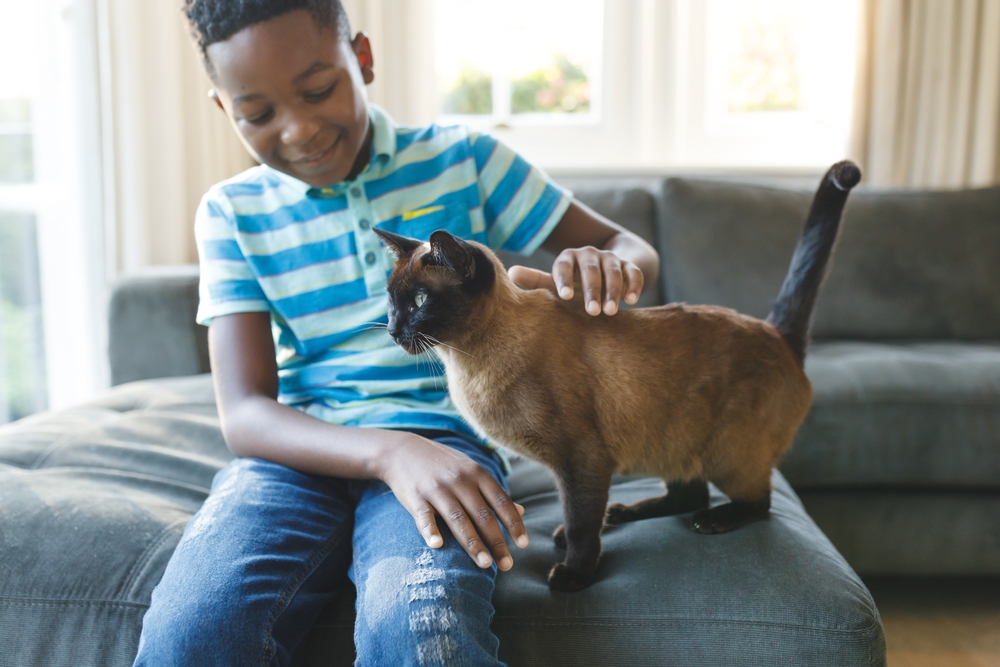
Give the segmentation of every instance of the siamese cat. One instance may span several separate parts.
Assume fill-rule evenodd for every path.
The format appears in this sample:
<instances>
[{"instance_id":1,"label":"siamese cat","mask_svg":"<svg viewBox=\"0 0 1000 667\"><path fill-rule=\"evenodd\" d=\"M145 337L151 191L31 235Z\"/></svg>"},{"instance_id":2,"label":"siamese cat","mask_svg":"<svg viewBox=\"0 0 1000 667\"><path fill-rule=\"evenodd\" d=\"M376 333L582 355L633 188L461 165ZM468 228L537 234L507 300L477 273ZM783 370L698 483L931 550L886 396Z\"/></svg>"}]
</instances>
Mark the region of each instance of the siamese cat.
<instances>
[{"instance_id":1,"label":"siamese cat","mask_svg":"<svg viewBox=\"0 0 1000 667\"><path fill-rule=\"evenodd\" d=\"M498 444L545 464L554 474L563 504L564 522L552 537L567 555L551 569L547 582L555 590L576 591L593 583L600 555L602 528L642 519L694 512L689 525L700 534L724 533L769 515L771 473L809 411L813 390L803 370L812 311L836 237L849 190L861 180L859 168L846 160L831 167L819 185L787 275L769 316L763 321L722 307L679 304L623 310L611 317L587 315L579 300L564 301L547 290L522 290L511 281L499 259L486 247L436 230L426 242L375 229L398 260L388 283L389 305L388 334L407 352L415 355L433 346L444 365L451 397L463 416L479 433ZM654 475L666 481L667 494L630 505L607 504L611 478L614 473ZM731 501L710 508L707 482L713 482Z\"/></svg>"}]
</instances>

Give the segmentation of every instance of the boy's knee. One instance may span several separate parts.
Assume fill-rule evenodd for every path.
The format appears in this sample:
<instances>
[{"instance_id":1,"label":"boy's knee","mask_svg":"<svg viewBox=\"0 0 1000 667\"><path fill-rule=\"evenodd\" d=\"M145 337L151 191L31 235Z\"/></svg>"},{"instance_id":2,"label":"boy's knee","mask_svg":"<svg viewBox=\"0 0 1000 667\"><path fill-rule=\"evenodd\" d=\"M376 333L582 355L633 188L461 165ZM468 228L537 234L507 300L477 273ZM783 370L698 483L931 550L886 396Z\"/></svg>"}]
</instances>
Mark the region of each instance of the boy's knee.
<instances>
[{"instance_id":1,"label":"boy's knee","mask_svg":"<svg viewBox=\"0 0 1000 667\"><path fill-rule=\"evenodd\" d=\"M407 647L416 654L417 663L423 665L448 664L449 658L470 644L479 642L484 628L488 628L492 607L489 602L492 588L489 572L465 572L448 566L449 556L443 552L426 549L413 558L394 556L386 558L372 566L367 573L359 606L362 619L373 642L390 644L399 648ZM469 582L470 578L487 580L483 582Z\"/></svg>"}]
</instances>

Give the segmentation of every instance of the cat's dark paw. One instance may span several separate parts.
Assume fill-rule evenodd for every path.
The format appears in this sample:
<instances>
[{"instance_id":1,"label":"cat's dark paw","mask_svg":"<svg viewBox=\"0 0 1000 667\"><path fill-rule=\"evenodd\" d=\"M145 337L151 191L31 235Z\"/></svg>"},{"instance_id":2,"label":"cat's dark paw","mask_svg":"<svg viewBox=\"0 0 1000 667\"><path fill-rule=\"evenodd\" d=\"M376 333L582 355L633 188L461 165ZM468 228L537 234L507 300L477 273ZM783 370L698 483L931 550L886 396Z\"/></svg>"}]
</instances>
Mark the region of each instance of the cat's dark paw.
<instances>
[{"instance_id":1,"label":"cat's dark paw","mask_svg":"<svg viewBox=\"0 0 1000 667\"><path fill-rule=\"evenodd\" d=\"M553 590L565 592L575 592L587 587L593 583L595 579L595 575L588 575L571 569L563 563L557 563L552 569L548 576L548 581L549 587Z\"/></svg>"},{"instance_id":2,"label":"cat's dark paw","mask_svg":"<svg viewBox=\"0 0 1000 667\"><path fill-rule=\"evenodd\" d=\"M732 529L718 523L719 516L713 514L712 509L703 509L694 513L691 520L691 527L693 531L703 534L718 534Z\"/></svg>"},{"instance_id":3,"label":"cat's dark paw","mask_svg":"<svg viewBox=\"0 0 1000 667\"><path fill-rule=\"evenodd\" d=\"M766 518L768 514L769 503L747 503L734 501L726 504L695 512L691 521L691 529L702 534L719 534L731 531L752 522Z\"/></svg>"},{"instance_id":4,"label":"cat's dark paw","mask_svg":"<svg viewBox=\"0 0 1000 667\"><path fill-rule=\"evenodd\" d=\"M629 507L621 503L610 503L607 508L604 521L604 525L607 527L619 526L630 521L635 520L634 511Z\"/></svg>"},{"instance_id":5,"label":"cat's dark paw","mask_svg":"<svg viewBox=\"0 0 1000 667\"><path fill-rule=\"evenodd\" d=\"M552 539L557 549L567 549L567 543L565 533L565 526L561 524L561 525L557 527L552 536Z\"/></svg>"}]
</instances>

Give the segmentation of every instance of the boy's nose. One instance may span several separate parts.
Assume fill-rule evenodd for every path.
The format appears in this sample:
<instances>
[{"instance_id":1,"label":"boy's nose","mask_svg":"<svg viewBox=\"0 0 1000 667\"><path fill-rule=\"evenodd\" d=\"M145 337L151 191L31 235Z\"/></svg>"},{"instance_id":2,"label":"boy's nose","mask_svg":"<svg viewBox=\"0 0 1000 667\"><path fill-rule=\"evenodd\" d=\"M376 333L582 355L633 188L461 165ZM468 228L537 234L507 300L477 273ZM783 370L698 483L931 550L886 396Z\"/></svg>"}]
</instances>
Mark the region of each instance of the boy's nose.
<instances>
[{"instance_id":1,"label":"boy's nose","mask_svg":"<svg viewBox=\"0 0 1000 667\"><path fill-rule=\"evenodd\" d=\"M289 116L287 121L282 130L281 137L283 143L287 145L297 145L299 146L307 144L315 138L320 129L320 124L311 118L298 116Z\"/></svg>"}]
</instances>

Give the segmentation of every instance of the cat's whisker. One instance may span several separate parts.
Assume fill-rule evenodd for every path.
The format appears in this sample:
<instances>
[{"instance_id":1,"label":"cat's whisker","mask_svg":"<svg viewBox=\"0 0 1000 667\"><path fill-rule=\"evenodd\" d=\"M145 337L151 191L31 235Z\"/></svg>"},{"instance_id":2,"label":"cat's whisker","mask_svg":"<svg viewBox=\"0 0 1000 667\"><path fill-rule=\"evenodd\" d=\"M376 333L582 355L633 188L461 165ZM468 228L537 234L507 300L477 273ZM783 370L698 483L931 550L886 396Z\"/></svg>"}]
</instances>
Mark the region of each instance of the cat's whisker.
<instances>
[{"instance_id":1,"label":"cat's whisker","mask_svg":"<svg viewBox=\"0 0 1000 667\"><path fill-rule=\"evenodd\" d=\"M475 358L475 356L456 347L448 344L446 344L435 338L426 334L421 334L427 336L434 344L443 346L471 357L471 358Z\"/></svg>"}]
</instances>

